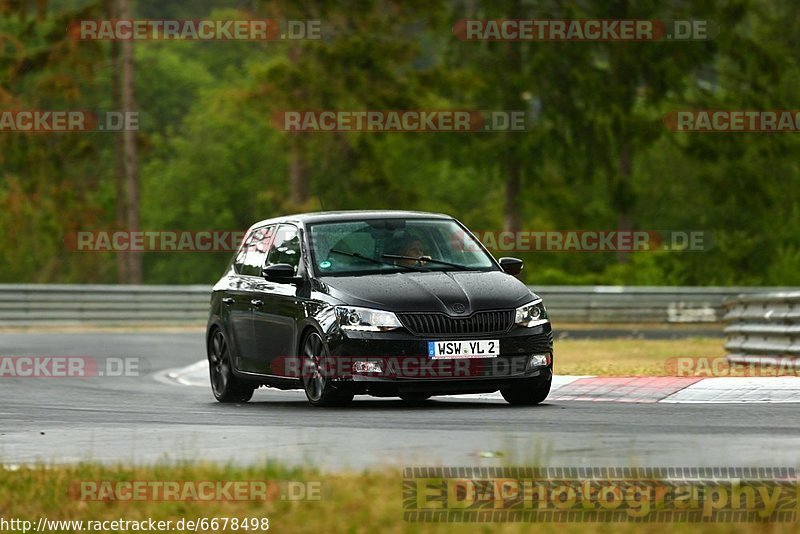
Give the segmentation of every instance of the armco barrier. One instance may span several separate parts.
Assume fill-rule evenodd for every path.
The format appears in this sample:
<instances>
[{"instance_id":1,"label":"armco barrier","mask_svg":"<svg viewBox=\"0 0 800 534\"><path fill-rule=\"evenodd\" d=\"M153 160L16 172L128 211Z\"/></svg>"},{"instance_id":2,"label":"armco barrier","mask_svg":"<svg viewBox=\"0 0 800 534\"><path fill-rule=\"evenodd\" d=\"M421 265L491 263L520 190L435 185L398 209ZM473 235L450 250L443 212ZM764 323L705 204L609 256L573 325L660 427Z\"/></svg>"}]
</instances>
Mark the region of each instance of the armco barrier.
<instances>
[{"instance_id":1,"label":"armco barrier","mask_svg":"<svg viewBox=\"0 0 800 534\"><path fill-rule=\"evenodd\" d=\"M202 285L167 286L79 285L0 285L0 326L15 325L20 326L53 324L126 324L149 323L203 325L207 318L210 299L210 287ZM554 323L713 323L722 321L724 299L743 293L785 288L699 287L568 286L531 286L533 290L543 297Z\"/></svg>"},{"instance_id":2,"label":"armco barrier","mask_svg":"<svg viewBox=\"0 0 800 534\"><path fill-rule=\"evenodd\" d=\"M722 321L723 312L722 303L725 298L742 293L763 289L736 287L609 286L608 286L531 286L532 290L543 297L551 317L558 322L591 323L714 323Z\"/></svg>"},{"instance_id":3,"label":"armco barrier","mask_svg":"<svg viewBox=\"0 0 800 534\"><path fill-rule=\"evenodd\" d=\"M210 287L202 285L170 286L79 285L49 285L28 284L24 285L0 285L0 325L7 325L104 323L191 323L202 324L207 320L210 298Z\"/></svg>"},{"instance_id":4,"label":"armco barrier","mask_svg":"<svg viewBox=\"0 0 800 534\"><path fill-rule=\"evenodd\" d=\"M800 362L800 291L788 291L737 295L728 299L724 303L726 310L724 319L728 324L725 329L726 339L726 349L729 361L739 363L763 362L788 357L794 359L796 364Z\"/></svg>"}]
</instances>

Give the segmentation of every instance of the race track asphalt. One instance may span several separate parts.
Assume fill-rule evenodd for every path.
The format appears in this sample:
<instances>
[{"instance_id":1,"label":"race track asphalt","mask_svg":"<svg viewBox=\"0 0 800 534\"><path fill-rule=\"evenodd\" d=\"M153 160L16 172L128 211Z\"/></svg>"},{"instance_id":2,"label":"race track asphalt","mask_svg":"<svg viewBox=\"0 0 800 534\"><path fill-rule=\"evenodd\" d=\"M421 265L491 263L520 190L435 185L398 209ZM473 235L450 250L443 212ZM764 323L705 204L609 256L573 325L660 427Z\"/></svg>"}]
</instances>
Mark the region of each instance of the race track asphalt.
<instances>
[{"instance_id":1,"label":"race track asphalt","mask_svg":"<svg viewBox=\"0 0 800 534\"><path fill-rule=\"evenodd\" d=\"M140 358L141 376L76 378L0 378L0 461L5 464L99 461L109 463L153 463L161 461L198 460L244 463L267 460L318 467L327 470L383 466L488 466L511 465L570 466L730 467L777 466L800 468L800 413L798 404L645 404L608 402L556 401L535 407L513 407L494 399L437 398L417 406L406 406L400 400L360 397L348 408L324 409L310 407L301 392L257 391L252 402L244 405L217 404L208 388L182 386L162 379L163 371L193 364L205 356L202 331L171 333L0 333L0 356L87 356L103 360L110 358Z\"/></svg>"}]
</instances>

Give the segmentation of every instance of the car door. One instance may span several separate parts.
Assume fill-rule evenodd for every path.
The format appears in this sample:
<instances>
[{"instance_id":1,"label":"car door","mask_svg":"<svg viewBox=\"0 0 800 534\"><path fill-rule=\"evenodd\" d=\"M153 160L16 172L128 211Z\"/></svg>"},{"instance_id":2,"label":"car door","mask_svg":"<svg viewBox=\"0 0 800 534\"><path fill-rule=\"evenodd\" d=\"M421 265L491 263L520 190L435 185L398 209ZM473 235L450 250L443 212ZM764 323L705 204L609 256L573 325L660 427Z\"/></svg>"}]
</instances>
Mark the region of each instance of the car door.
<instances>
[{"instance_id":1,"label":"car door","mask_svg":"<svg viewBox=\"0 0 800 534\"><path fill-rule=\"evenodd\" d=\"M267 254L273 238L275 226L270 225L254 229L247 237L235 261L235 267L237 274L237 280L226 296L228 300L223 302L230 310L230 322L238 351L237 368L244 371L257 372L257 346L253 321L254 302L260 293L259 285L264 281L261 275L261 269L266 260Z\"/></svg>"},{"instance_id":2,"label":"car door","mask_svg":"<svg viewBox=\"0 0 800 534\"><path fill-rule=\"evenodd\" d=\"M303 303L298 294L298 282L263 280L255 300L259 301L253 312L254 320L257 365L260 371L267 374L279 374L278 369L283 369L284 365L278 366L273 373L272 363L278 358L287 358L296 356L297 326L304 316ZM296 276L301 270L302 251L300 230L297 226L290 224L282 224L277 230L269 250L265 266L277 264L288 264L294 267Z\"/></svg>"}]
</instances>

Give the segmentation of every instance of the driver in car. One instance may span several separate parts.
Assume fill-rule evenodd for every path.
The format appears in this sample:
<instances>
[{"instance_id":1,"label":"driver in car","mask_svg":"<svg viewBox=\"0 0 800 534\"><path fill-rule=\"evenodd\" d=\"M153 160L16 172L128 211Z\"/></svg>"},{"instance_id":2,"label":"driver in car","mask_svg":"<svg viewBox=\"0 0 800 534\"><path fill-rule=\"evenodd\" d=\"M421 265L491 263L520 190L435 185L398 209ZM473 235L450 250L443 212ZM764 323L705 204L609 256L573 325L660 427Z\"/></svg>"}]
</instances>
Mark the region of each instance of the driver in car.
<instances>
[{"instance_id":1,"label":"driver in car","mask_svg":"<svg viewBox=\"0 0 800 534\"><path fill-rule=\"evenodd\" d=\"M394 263L412 267L424 264L426 262L420 262L416 259L425 255L422 240L415 236L407 236L398 241L396 246L392 248L391 254L406 256L410 259L396 259Z\"/></svg>"}]
</instances>

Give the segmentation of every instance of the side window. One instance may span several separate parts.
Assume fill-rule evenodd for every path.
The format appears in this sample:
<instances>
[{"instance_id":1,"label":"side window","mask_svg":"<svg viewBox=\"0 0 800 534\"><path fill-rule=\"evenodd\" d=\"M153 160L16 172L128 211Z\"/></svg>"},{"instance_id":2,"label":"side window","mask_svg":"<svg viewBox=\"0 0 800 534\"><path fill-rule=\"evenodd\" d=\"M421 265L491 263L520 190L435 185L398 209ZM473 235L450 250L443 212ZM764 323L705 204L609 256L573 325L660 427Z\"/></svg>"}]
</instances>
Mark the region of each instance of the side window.
<instances>
[{"instance_id":1,"label":"side window","mask_svg":"<svg viewBox=\"0 0 800 534\"><path fill-rule=\"evenodd\" d=\"M294 267L296 274L300 261L301 250L299 232L295 226L291 225L281 225L274 238L270 248L267 260L267 265L280 264L278 263L288 264Z\"/></svg>"},{"instance_id":2,"label":"side window","mask_svg":"<svg viewBox=\"0 0 800 534\"><path fill-rule=\"evenodd\" d=\"M261 269L264 265L269 247L274 236L274 226L267 226L260 228L254 229L247 238L235 261L236 270L241 275L261 276Z\"/></svg>"},{"instance_id":3,"label":"side window","mask_svg":"<svg viewBox=\"0 0 800 534\"><path fill-rule=\"evenodd\" d=\"M247 243L249 240L249 236L246 237L237 253L236 257L234 261L234 266L235 270L238 274L242 274L243 266L247 251Z\"/></svg>"}]
</instances>

